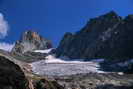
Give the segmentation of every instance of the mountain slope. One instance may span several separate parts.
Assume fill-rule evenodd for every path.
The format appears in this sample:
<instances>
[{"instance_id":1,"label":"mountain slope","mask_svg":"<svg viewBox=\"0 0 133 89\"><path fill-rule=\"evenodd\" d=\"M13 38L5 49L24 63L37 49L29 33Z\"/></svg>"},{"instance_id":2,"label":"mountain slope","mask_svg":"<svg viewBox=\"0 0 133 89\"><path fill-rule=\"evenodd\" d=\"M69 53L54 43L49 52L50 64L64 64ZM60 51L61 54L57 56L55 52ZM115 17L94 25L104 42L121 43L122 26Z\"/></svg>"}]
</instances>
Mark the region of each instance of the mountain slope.
<instances>
[{"instance_id":1,"label":"mountain slope","mask_svg":"<svg viewBox=\"0 0 133 89\"><path fill-rule=\"evenodd\" d=\"M0 72L1 70L0 75L1 75L0 78L0 89L31 89L28 87L28 83L29 83L20 67L16 64L15 64L11 61L10 61L6 58L4 56L0 56Z\"/></svg>"},{"instance_id":2,"label":"mountain slope","mask_svg":"<svg viewBox=\"0 0 133 89\"><path fill-rule=\"evenodd\" d=\"M91 59L95 58L120 59L128 59L133 58L133 54L132 56L133 50L133 35L132 37L133 31L133 16L131 15L128 16L124 19L123 19L114 12L112 11L104 15L91 19L84 28L74 34L70 33L66 33L60 43L57 49L57 53L56 51L57 56L68 56L69 58L73 58L75 59L80 58Z\"/></svg>"}]
</instances>

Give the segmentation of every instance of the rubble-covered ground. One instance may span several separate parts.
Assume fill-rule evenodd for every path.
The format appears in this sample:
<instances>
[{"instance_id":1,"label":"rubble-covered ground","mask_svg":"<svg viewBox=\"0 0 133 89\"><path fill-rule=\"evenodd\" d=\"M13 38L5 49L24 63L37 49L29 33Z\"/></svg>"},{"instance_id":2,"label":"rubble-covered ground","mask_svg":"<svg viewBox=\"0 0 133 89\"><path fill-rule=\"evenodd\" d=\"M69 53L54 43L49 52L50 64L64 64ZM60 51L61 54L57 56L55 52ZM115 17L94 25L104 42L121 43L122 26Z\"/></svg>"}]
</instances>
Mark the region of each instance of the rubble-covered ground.
<instances>
[{"instance_id":1,"label":"rubble-covered ground","mask_svg":"<svg viewBox=\"0 0 133 89\"><path fill-rule=\"evenodd\" d=\"M96 73L90 73L86 74L80 74L68 76L57 77L55 78L57 82L61 85L65 87L64 89L133 89L133 75L131 74L119 75L115 73L102 74Z\"/></svg>"}]
</instances>

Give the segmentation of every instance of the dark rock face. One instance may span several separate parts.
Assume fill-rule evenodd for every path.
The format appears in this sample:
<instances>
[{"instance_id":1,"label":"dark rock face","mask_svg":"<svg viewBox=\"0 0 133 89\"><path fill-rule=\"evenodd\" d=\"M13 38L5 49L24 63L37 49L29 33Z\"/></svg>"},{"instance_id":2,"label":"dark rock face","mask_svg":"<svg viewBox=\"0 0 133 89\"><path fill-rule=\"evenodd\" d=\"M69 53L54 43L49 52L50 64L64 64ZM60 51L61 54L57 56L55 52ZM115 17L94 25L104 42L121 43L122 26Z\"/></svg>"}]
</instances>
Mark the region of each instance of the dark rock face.
<instances>
[{"instance_id":1,"label":"dark rock face","mask_svg":"<svg viewBox=\"0 0 133 89\"><path fill-rule=\"evenodd\" d=\"M133 58L133 54L132 56L133 50L133 35L132 37L133 31L133 16L131 15L128 16L124 19L123 19L114 12L112 11L106 14L90 20L84 28L74 34L70 33L66 33L62 40L61 41L57 49L57 53L56 51L57 56L67 56L71 58L77 59L78 58L90 59L91 58L99 58L120 59L126 59Z\"/></svg>"},{"instance_id":2,"label":"dark rock face","mask_svg":"<svg viewBox=\"0 0 133 89\"><path fill-rule=\"evenodd\" d=\"M14 48L13 47L12 53L23 53L35 50L42 50L52 48L52 45L50 41L42 37L35 32L30 31L26 31L22 36L20 40L21 41L17 41Z\"/></svg>"},{"instance_id":3,"label":"dark rock face","mask_svg":"<svg viewBox=\"0 0 133 89\"><path fill-rule=\"evenodd\" d=\"M19 66L10 61L6 58L2 56L0 56L0 89L29 89L28 82L28 81L25 76L23 72L22 71Z\"/></svg>"},{"instance_id":4,"label":"dark rock face","mask_svg":"<svg viewBox=\"0 0 133 89\"><path fill-rule=\"evenodd\" d=\"M126 72L124 73L133 74L133 63L132 63L128 65L126 69L128 70L124 71Z\"/></svg>"}]
</instances>

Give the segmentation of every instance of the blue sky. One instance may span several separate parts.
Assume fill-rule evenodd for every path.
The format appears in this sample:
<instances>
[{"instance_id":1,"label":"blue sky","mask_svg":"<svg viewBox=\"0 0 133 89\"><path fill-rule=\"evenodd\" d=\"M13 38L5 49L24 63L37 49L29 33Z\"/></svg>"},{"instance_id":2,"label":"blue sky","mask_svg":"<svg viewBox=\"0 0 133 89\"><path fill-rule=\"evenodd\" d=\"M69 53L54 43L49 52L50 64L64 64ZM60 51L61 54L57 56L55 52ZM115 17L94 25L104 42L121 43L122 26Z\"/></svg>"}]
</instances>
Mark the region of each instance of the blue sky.
<instances>
[{"instance_id":1,"label":"blue sky","mask_svg":"<svg viewBox=\"0 0 133 89\"><path fill-rule=\"evenodd\" d=\"M116 11L120 16L126 16L133 13L133 0L0 0L0 14L1 12L4 16L9 25L10 30L9 28L8 35L4 39L0 39L0 42L14 43L15 41L19 39L23 31L24 32L26 30L32 30L36 31L44 37L48 38L49 39L53 41L54 46L57 46L58 44L65 32L75 32L81 29L86 23L89 19L106 13L112 10Z\"/></svg>"}]
</instances>

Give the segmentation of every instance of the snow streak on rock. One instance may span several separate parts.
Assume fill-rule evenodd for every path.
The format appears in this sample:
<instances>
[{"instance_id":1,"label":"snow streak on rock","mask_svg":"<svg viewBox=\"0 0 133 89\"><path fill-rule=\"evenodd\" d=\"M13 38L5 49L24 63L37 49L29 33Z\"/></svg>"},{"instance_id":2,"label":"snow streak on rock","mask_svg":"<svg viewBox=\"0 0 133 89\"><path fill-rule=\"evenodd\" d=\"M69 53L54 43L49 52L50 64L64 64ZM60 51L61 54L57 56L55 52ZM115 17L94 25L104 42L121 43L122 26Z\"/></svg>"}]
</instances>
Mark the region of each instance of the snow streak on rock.
<instances>
[{"instance_id":1,"label":"snow streak on rock","mask_svg":"<svg viewBox=\"0 0 133 89\"><path fill-rule=\"evenodd\" d=\"M33 52L45 53L49 53L53 48L45 50L36 50Z\"/></svg>"}]
</instances>

